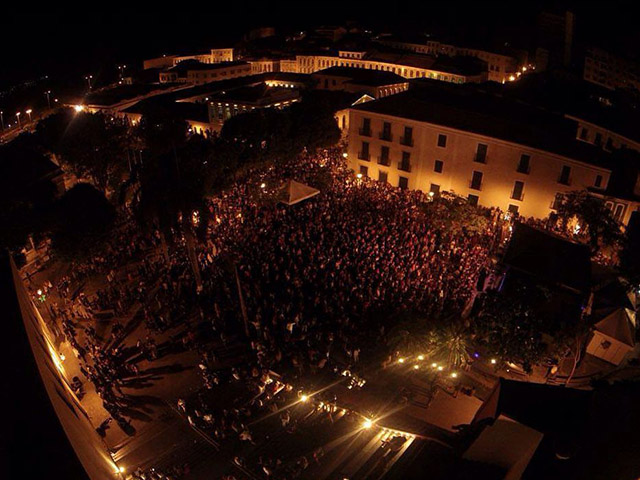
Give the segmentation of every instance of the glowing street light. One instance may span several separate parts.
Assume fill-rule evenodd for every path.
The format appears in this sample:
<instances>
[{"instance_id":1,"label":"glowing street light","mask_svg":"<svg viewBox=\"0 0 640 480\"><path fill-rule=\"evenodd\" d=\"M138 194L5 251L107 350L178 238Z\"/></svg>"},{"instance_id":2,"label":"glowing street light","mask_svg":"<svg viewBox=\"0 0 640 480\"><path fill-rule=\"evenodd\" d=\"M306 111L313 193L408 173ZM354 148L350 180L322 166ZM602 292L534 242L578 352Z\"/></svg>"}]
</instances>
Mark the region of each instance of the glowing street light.
<instances>
[{"instance_id":1,"label":"glowing street light","mask_svg":"<svg viewBox=\"0 0 640 480\"><path fill-rule=\"evenodd\" d=\"M421 361L424 360L425 356L424 358L424 355L420 355L416 358Z\"/></svg>"},{"instance_id":2,"label":"glowing street light","mask_svg":"<svg viewBox=\"0 0 640 480\"><path fill-rule=\"evenodd\" d=\"M453 372L450 374L451 378L457 378L458 374L455 372Z\"/></svg>"},{"instance_id":3,"label":"glowing street light","mask_svg":"<svg viewBox=\"0 0 640 480\"><path fill-rule=\"evenodd\" d=\"M373 421L369 419L365 419L362 424L362 427L365 429L370 429L373 425Z\"/></svg>"},{"instance_id":4,"label":"glowing street light","mask_svg":"<svg viewBox=\"0 0 640 480\"><path fill-rule=\"evenodd\" d=\"M493 357L490 361L491 364L496 364L497 362L498 361L494 358Z\"/></svg>"},{"instance_id":5,"label":"glowing street light","mask_svg":"<svg viewBox=\"0 0 640 480\"><path fill-rule=\"evenodd\" d=\"M300 398L300 401L304 403L307 402L309 398L308 395L304 394L302 394Z\"/></svg>"},{"instance_id":6,"label":"glowing street light","mask_svg":"<svg viewBox=\"0 0 640 480\"><path fill-rule=\"evenodd\" d=\"M16 115L18 124L18 128L21 128L21 124L20 119L21 112L17 112Z\"/></svg>"},{"instance_id":7,"label":"glowing street light","mask_svg":"<svg viewBox=\"0 0 640 480\"><path fill-rule=\"evenodd\" d=\"M89 90L91 90L92 87L91 83L92 77L93 79L92 75L88 75L84 77L87 82Z\"/></svg>"},{"instance_id":8,"label":"glowing street light","mask_svg":"<svg viewBox=\"0 0 640 480\"><path fill-rule=\"evenodd\" d=\"M29 116L29 122L33 121L32 120L32 115L31 117L32 109L27 109L25 113Z\"/></svg>"},{"instance_id":9,"label":"glowing street light","mask_svg":"<svg viewBox=\"0 0 640 480\"><path fill-rule=\"evenodd\" d=\"M420 368L419 365L415 364L413 367L414 370L418 370Z\"/></svg>"},{"instance_id":10,"label":"glowing street light","mask_svg":"<svg viewBox=\"0 0 640 480\"><path fill-rule=\"evenodd\" d=\"M401 364L405 362L405 359L401 357L401 358L398 359L398 363L400 363Z\"/></svg>"},{"instance_id":11,"label":"glowing street light","mask_svg":"<svg viewBox=\"0 0 640 480\"><path fill-rule=\"evenodd\" d=\"M48 108L51 109L50 96L51 92L52 91L48 90L44 92L45 97L46 95L48 106Z\"/></svg>"},{"instance_id":12,"label":"glowing street light","mask_svg":"<svg viewBox=\"0 0 640 480\"><path fill-rule=\"evenodd\" d=\"M4 111L0 110L0 124L3 130L5 129L4 118Z\"/></svg>"},{"instance_id":13,"label":"glowing street light","mask_svg":"<svg viewBox=\"0 0 640 480\"><path fill-rule=\"evenodd\" d=\"M75 112L82 112L84 110L84 106L82 105L74 105L74 108Z\"/></svg>"}]
</instances>

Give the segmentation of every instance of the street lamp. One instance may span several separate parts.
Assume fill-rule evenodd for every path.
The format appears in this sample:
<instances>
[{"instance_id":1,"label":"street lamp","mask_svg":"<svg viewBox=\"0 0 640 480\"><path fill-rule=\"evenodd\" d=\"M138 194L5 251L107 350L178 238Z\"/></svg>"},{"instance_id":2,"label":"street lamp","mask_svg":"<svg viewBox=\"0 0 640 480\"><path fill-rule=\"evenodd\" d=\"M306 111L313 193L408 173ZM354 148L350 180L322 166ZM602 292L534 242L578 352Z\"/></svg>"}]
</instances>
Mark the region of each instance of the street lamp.
<instances>
[{"instance_id":1,"label":"street lamp","mask_svg":"<svg viewBox=\"0 0 640 480\"><path fill-rule=\"evenodd\" d=\"M18 123L18 128L21 128L20 118L21 112L17 112L16 115Z\"/></svg>"},{"instance_id":2,"label":"street lamp","mask_svg":"<svg viewBox=\"0 0 640 480\"><path fill-rule=\"evenodd\" d=\"M43 94L46 96L48 105L48 108L51 109L50 96L51 92L52 91L48 90Z\"/></svg>"},{"instance_id":3,"label":"street lamp","mask_svg":"<svg viewBox=\"0 0 640 480\"><path fill-rule=\"evenodd\" d=\"M93 77L91 76L93 75L88 75L84 77L87 82L89 90L90 89L92 88L91 81Z\"/></svg>"},{"instance_id":4,"label":"street lamp","mask_svg":"<svg viewBox=\"0 0 640 480\"><path fill-rule=\"evenodd\" d=\"M25 113L29 116L29 122L33 121L32 120L32 115L31 117L32 109L27 109Z\"/></svg>"},{"instance_id":5,"label":"street lamp","mask_svg":"<svg viewBox=\"0 0 640 480\"><path fill-rule=\"evenodd\" d=\"M0 123L2 127L3 132L5 128L4 119L4 115L3 117L4 112L0 110Z\"/></svg>"}]
</instances>

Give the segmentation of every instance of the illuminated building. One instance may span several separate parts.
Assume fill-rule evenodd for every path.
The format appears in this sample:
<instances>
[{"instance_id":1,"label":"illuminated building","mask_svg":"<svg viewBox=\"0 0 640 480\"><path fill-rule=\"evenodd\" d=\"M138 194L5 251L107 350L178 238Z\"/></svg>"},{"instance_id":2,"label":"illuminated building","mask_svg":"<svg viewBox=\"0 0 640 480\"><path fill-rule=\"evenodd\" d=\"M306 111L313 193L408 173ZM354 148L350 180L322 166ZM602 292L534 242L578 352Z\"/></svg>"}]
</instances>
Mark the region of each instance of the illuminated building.
<instances>
[{"instance_id":1,"label":"illuminated building","mask_svg":"<svg viewBox=\"0 0 640 480\"><path fill-rule=\"evenodd\" d=\"M400 187L431 192L450 191L462 196L472 203L543 219L552 212L559 194L578 189L587 189L605 194L611 172L605 161L606 152L576 140L574 136L574 123L567 119L495 97L473 94L461 87L444 86L431 81L429 86L355 106L349 109L348 154L350 165L356 172Z\"/></svg>"}]
</instances>

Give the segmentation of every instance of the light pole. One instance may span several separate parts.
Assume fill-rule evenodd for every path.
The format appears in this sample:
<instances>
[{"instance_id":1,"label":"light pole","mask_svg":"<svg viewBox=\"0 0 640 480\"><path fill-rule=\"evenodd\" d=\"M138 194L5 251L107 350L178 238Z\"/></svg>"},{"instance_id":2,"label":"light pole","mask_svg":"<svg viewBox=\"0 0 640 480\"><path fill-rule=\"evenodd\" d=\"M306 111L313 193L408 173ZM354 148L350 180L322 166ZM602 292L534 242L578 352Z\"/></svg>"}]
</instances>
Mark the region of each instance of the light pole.
<instances>
[{"instance_id":1,"label":"light pole","mask_svg":"<svg viewBox=\"0 0 640 480\"><path fill-rule=\"evenodd\" d=\"M4 112L0 110L0 123L2 127L3 132L5 128L4 119L4 115L3 117Z\"/></svg>"},{"instance_id":2,"label":"light pole","mask_svg":"<svg viewBox=\"0 0 640 480\"><path fill-rule=\"evenodd\" d=\"M18 125L19 130L21 127L20 118L21 112L17 112L16 114Z\"/></svg>"},{"instance_id":3,"label":"light pole","mask_svg":"<svg viewBox=\"0 0 640 480\"><path fill-rule=\"evenodd\" d=\"M32 122L32 118L31 113L32 113L32 109L27 109L25 113L29 116L29 122Z\"/></svg>"},{"instance_id":4,"label":"light pole","mask_svg":"<svg viewBox=\"0 0 640 480\"><path fill-rule=\"evenodd\" d=\"M47 99L48 107L50 109L51 109L50 96L51 92L52 91L48 90L44 93Z\"/></svg>"},{"instance_id":5,"label":"light pole","mask_svg":"<svg viewBox=\"0 0 640 480\"><path fill-rule=\"evenodd\" d=\"M87 75L86 77L85 75L85 80L87 80L89 90L91 90L92 86L91 83L92 77L93 79L92 75Z\"/></svg>"}]
</instances>

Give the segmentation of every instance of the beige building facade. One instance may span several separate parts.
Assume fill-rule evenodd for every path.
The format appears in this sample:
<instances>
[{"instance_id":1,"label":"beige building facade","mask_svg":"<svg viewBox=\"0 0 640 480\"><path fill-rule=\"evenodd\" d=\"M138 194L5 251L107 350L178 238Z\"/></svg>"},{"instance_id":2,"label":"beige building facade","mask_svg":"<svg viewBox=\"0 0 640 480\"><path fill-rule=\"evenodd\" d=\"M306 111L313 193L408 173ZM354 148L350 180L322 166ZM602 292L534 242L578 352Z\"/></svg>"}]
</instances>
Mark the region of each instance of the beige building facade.
<instances>
[{"instance_id":1,"label":"beige building facade","mask_svg":"<svg viewBox=\"0 0 640 480\"><path fill-rule=\"evenodd\" d=\"M348 133L348 162L355 172L399 187L434 192L449 191L466 198L472 203L518 213L527 217L543 218L552 213L557 194L585 188L605 191L610 173L608 169L545 150L497 138L432 123L362 110L356 107L349 110Z\"/></svg>"},{"instance_id":2,"label":"beige building facade","mask_svg":"<svg viewBox=\"0 0 640 480\"><path fill-rule=\"evenodd\" d=\"M363 52L340 51L338 56L333 55L297 55L295 61L290 60L281 62L281 71L287 71L298 73L309 74L332 67L346 67L359 68L391 72L408 79L419 78L428 78L453 83L481 82L487 80L487 72L466 75L459 73L446 72L421 66L406 65L398 63L367 58Z\"/></svg>"}]
</instances>

